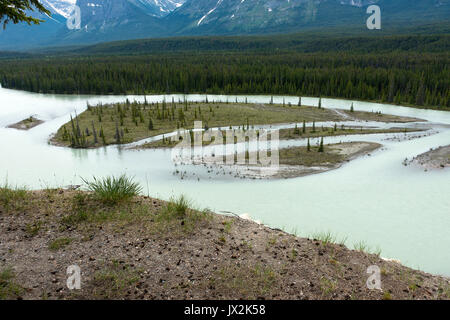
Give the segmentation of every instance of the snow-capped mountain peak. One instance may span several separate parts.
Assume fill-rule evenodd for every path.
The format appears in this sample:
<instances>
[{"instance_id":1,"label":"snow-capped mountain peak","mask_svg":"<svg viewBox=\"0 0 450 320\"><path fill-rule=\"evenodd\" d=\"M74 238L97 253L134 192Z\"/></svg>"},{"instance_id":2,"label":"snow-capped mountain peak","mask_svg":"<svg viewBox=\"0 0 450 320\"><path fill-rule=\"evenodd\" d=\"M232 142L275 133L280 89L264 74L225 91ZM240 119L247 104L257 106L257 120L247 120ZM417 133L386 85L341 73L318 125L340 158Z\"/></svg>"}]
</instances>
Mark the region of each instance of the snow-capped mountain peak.
<instances>
[{"instance_id":1,"label":"snow-capped mountain peak","mask_svg":"<svg viewBox=\"0 0 450 320\"><path fill-rule=\"evenodd\" d=\"M167 15L168 14L177 8L183 5L186 0L126 0L130 3L144 11L146 13L150 15L158 17ZM51 11L60 14L67 19L73 7L77 2L77 0L40 0L41 3Z\"/></svg>"},{"instance_id":2,"label":"snow-capped mountain peak","mask_svg":"<svg viewBox=\"0 0 450 320\"><path fill-rule=\"evenodd\" d=\"M72 10L73 6L75 5L77 0L40 0L41 3L52 12L55 12L66 18L68 18L69 15Z\"/></svg>"},{"instance_id":3,"label":"snow-capped mountain peak","mask_svg":"<svg viewBox=\"0 0 450 320\"><path fill-rule=\"evenodd\" d=\"M357 7L361 7L377 3L379 1L377 0L341 0L341 4L344 5L349 5Z\"/></svg>"}]
</instances>

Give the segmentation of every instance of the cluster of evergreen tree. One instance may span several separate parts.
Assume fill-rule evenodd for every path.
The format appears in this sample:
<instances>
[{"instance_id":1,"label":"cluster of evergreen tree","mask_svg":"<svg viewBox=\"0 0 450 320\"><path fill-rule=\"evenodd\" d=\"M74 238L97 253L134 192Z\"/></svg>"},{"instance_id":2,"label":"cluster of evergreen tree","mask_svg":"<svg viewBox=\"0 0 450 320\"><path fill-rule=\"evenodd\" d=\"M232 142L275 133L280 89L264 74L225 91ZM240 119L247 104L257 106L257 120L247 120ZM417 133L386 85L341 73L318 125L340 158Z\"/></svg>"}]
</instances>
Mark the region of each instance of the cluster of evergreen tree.
<instances>
[{"instance_id":1,"label":"cluster of evergreen tree","mask_svg":"<svg viewBox=\"0 0 450 320\"><path fill-rule=\"evenodd\" d=\"M69 143L71 147L76 148L84 148L97 145L99 142L99 136L103 145L107 145L106 140L104 132L102 127L100 127L99 134L97 132L96 126L93 120L91 122L91 129L87 126L82 130L80 124L79 117L76 113L74 120L71 115L70 126L70 131L65 124L62 128L61 141ZM88 109L92 112L96 112L98 116L100 124L102 121L102 115L103 113L101 104L98 108L94 108L88 105ZM90 138L88 137L92 137L92 142Z\"/></svg>"},{"instance_id":2,"label":"cluster of evergreen tree","mask_svg":"<svg viewBox=\"0 0 450 320\"><path fill-rule=\"evenodd\" d=\"M169 103L164 100L160 103L150 103L146 100L142 103L135 101L131 103L127 98L125 103L118 103L94 106L87 105L87 111L81 115L77 115L60 129L56 138L69 145L74 148L84 148L112 144L110 143L121 144L131 142L136 138L136 134L142 133L144 130L146 136L151 131L160 129L164 125L169 127L178 129L189 126L193 121L198 120L202 121L205 125L204 129L208 131L208 119L214 118L215 113L212 105L207 108L193 105L185 99L177 102L173 99ZM250 125L248 117L246 120L247 130ZM205 104L209 103L206 97ZM162 142L166 142L165 137Z\"/></svg>"},{"instance_id":3,"label":"cluster of evergreen tree","mask_svg":"<svg viewBox=\"0 0 450 320\"><path fill-rule=\"evenodd\" d=\"M298 53L294 52L271 54L243 53L222 53L183 54L139 56L129 56L56 58L44 61L37 59L0 61L0 81L3 87L46 93L89 94L109 94L200 93L223 94L275 94L321 96L379 101L383 102L424 106L450 107L450 53L412 53L408 52L356 54L350 53Z\"/></svg>"}]
</instances>

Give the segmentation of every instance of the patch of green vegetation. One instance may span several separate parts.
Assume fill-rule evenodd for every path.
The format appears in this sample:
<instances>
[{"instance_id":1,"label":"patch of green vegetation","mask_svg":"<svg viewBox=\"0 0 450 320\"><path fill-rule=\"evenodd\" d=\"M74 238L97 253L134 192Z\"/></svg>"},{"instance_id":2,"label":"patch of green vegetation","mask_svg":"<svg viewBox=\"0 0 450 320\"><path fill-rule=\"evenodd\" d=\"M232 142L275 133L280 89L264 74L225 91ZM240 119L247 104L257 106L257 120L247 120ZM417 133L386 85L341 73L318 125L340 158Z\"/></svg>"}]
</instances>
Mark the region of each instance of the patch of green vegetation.
<instances>
[{"instance_id":1,"label":"patch of green vegetation","mask_svg":"<svg viewBox=\"0 0 450 320\"><path fill-rule=\"evenodd\" d=\"M169 234L173 235L190 233L204 223L208 222L212 216L209 210L203 210L193 209L190 201L184 196L173 198L161 207L153 205L152 201L147 201L140 199L134 202L122 202L114 206L108 205L98 201L96 195L82 192L76 192L71 200L72 204L72 208L70 212L61 219L61 228L75 227L88 231L97 226L107 224L115 229L120 230L129 225L138 224L147 230L150 234Z\"/></svg>"},{"instance_id":2,"label":"patch of green vegetation","mask_svg":"<svg viewBox=\"0 0 450 320\"><path fill-rule=\"evenodd\" d=\"M355 250L369 254L373 254L377 256L381 256L381 248L377 246L378 247L373 248L370 246L364 241L359 241L354 244L354 248Z\"/></svg>"},{"instance_id":3,"label":"patch of green vegetation","mask_svg":"<svg viewBox=\"0 0 450 320\"><path fill-rule=\"evenodd\" d=\"M127 291L134 287L139 282L139 270L134 269L128 265L119 263L118 261L113 261L106 264L100 271L96 272L93 278L88 285L92 286L93 296L99 299L116 299L123 298L127 293Z\"/></svg>"},{"instance_id":4,"label":"patch of green vegetation","mask_svg":"<svg viewBox=\"0 0 450 320\"><path fill-rule=\"evenodd\" d=\"M253 248L253 244L250 242L246 240L244 240L241 242L241 246L245 249L248 250L252 250Z\"/></svg>"},{"instance_id":5,"label":"patch of green vegetation","mask_svg":"<svg viewBox=\"0 0 450 320\"><path fill-rule=\"evenodd\" d=\"M184 102L141 103L127 101L126 103L109 105L100 105L96 107L88 106L87 110L60 128L54 138L57 143L77 148L97 147L112 144L123 144L158 135L173 132L180 128L192 129L195 121L202 121L204 128L238 126L248 129L252 126L256 125L307 121L337 121L342 120L341 116L331 110L321 108L302 106L249 104L235 103L220 103L206 102L202 103Z\"/></svg>"},{"instance_id":6,"label":"patch of green vegetation","mask_svg":"<svg viewBox=\"0 0 450 320\"><path fill-rule=\"evenodd\" d=\"M268 246L274 246L277 242L277 237L275 236L270 236L268 240Z\"/></svg>"},{"instance_id":7,"label":"patch of green vegetation","mask_svg":"<svg viewBox=\"0 0 450 320\"><path fill-rule=\"evenodd\" d=\"M277 290L279 275L278 273L269 267L264 267L260 265L252 266L247 266L243 265L239 266L235 265L220 268L209 280L208 286L214 288L216 292L221 292L225 297L228 296L238 297L244 299L254 300L261 297L270 297L270 293Z\"/></svg>"},{"instance_id":8,"label":"patch of green vegetation","mask_svg":"<svg viewBox=\"0 0 450 320\"><path fill-rule=\"evenodd\" d=\"M8 184L7 180L0 188L0 204L5 210L7 212L23 209L27 204L28 195L28 191L24 188L14 187Z\"/></svg>"},{"instance_id":9,"label":"patch of green vegetation","mask_svg":"<svg viewBox=\"0 0 450 320\"><path fill-rule=\"evenodd\" d=\"M44 192L46 196L49 201L54 201L58 193L61 189L54 188L48 187L47 187L43 189L43 193Z\"/></svg>"},{"instance_id":10,"label":"patch of green vegetation","mask_svg":"<svg viewBox=\"0 0 450 320\"><path fill-rule=\"evenodd\" d=\"M389 291L385 291L383 294L383 298L381 299L386 300L392 300L392 296L390 292Z\"/></svg>"},{"instance_id":11,"label":"patch of green vegetation","mask_svg":"<svg viewBox=\"0 0 450 320\"><path fill-rule=\"evenodd\" d=\"M320 286L322 293L322 297L328 297L336 291L337 287L337 280L331 280L325 277L322 277L320 280Z\"/></svg>"},{"instance_id":12,"label":"patch of green vegetation","mask_svg":"<svg viewBox=\"0 0 450 320\"><path fill-rule=\"evenodd\" d=\"M24 291L22 287L15 282L15 275L12 268L6 268L0 271L0 300L16 299L22 295Z\"/></svg>"},{"instance_id":13,"label":"patch of green vegetation","mask_svg":"<svg viewBox=\"0 0 450 320\"><path fill-rule=\"evenodd\" d=\"M57 251L64 248L70 244L71 242L72 244L73 239L69 238L59 238L54 240L49 243L48 248L53 251Z\"/></svg>"},{"instance_id":14,"label":"patch of green vegetation","mask_svg":"<svg viewBox=\"0 0 450 320\"><path fill-rule=\"evenodd\" d=\"M224 244L226 243L226 239L224 235L220 235L218 239L218 241L220 244Z\"/></svg>"},{"instance_id":15,"label":"patch of green vegetation","mask_svg":"<svg viewBox=\"0 0 450 320\"><path fill-rule=\"evenodd\" d=\"M77 190L70 200L71 205L71 209L68 214L62 217L61 222L63 226L77 227L82 225L91 226L102 223L115 221L118 222L130 222L145 218L148 219L153 216L153 213L150 206L143 203L121 202L113 206L98 200L100 199L93 193L88 193Z\"/></svg>"},{"instance_id":16,"label":"patch of green vegetation","mask_svg":"<svg viewBox=\"0 0 450 320\"><path fill-rule=\"evenodd\" d=\"M316 146L311 146L308 139L307 146L284 148L279 150L279 163L284 165L297 166L304 166L308 167L317 166L333 167L354 156L375 150L380 146L379 144L366 142L354 142L324 145L322 139L320 145Z\"/></svg>"},{"instance_id":17,"label":"patch of green vegetation","mask_svg":"<svg viewBox=\"0 0 450 320\"><path fill-rule=\"evenodd\" d=\"M394 123L396 122L400 123L405 122L411 122L420 121L420 119L407 117L404 117L392 115L381 113L381 111L377 112L352 111L342 110L341 111L341 112L352 118L353 118L364 121L386 122L390 122Z\"/></svg>"},{"instance_id":18,"label":"patch of green vegetation","mask_svg":"<svg viewBox=\"0 0 450 320\"><path fill-rule=\"evenodd\" d=\"M41 229L42 227L43 222L39 220L40 221L37 221L27 224L25 230L28 235L32 236L32 237L37 235Z\"/></svg>"},{"instance_id":19,"label":"patch of green vegetation","mask_svg":"<svg viewBox=\"0 0 450 320\"><path fill-rule=\"evenodd\" d=\"M230 221L226 221L222 223L224 226L224 232L226 233L230 233L233 222L232 220L228 220Z\"/></svg>"},{"instance_id":20,"label":"patch of green vegetation","mask_svg":"<svg viewBox=\"0 0 450 320\"><path fill-rule=\"evenodd\" d=\"M323 127L314 129L311 127L306 127L305 130L297 128L291 129L281 129L279 132L279 138L282 140L290 139L311 138L320 137L353 135L368 134L391 133L402 133L415 132L419 130L408 128L402 128L380 129L367 129L363 127L359 128L339 126L336 125L335 127Z\"/></svg>"},{"instance_id":21,"label":"patch of green vegetation","mask_svg":"<svg viewBox=\"0 0 450 320\"><path fill-rule=\"evenodd\" d=\"M192 209L192 204L183 194L177 198L172 197L161 211L157 215L154 221L155 223L149 227L157 231L170 231L174 232L179 231L186 232L190 232L201 223L210 219L211 215L209 210L199 211L201 210Z\"/></svg>"},{"instance_id":22,"label":"patch of green vegetation","mask_svg":"<svg viewBox=\"0 0 450 320\"><path fill-rule=\"evenodd\" d=\"M166 210L164 210L164 212L167 217L171 216L177 218L182 218L186 217L188 210L190 209L191 203L184 195L182 195L177 198L172 197L168 203L167 202Z\"/></svg>"},{"instance_id":23,"label":"patch of green vegetation","mask_svg":"<svg viewBox=\"0 0 450 320\"><path fill-rule=\"evenodd\" d=\"M71 226L74 226L80 223L88 220L88 216L87 212L83 211L75 211L77 212L73 212L68 215L64 216L61 221L62 221L63 224Z\"/></svg>"},{"instance_id":24,"label":"patch of green vegetation","mask_svg":"<svg viewBox=\"0 0 450 320\"><path fill-rule=\"evenodd\" d=\"M291 261L295 261L298 255L298 251L296 249L292 248L290 252L290 253L289 257Z\"/></svg>"},{"instance_id":25,"label":"patch of green vegetation","mask_svg":"<svg viewBox=\"0 0 450 320\"><path fill-rule=\"evenodd\" d=\"M310 167L311 166L329 165L330 166L340 163L345 159L345 156L337 153L335 149L328 146L324 146L323 152L319 152L319 146L310 146L308 151L308 147L295 147L280 149L279 152L279 163L285 165L291 165L296 166L301 165Z\"/></svg>"},{"instance_id":26,"label":"patch of green vegetation","mask_svg":"<svg viewBox=\"0 0 450 320\"><path fill-rule=\"evenodd\" d=\"M450 299L450 284L448 283L444 283L440 285L438 289L438 294L440 297L444 297L448 299Z\"/></svg>"},{"instance_id":27,"label":"patch of green vegetation","mask_svg":"<svg viewBox=\"0 0 450 320\"><path fill-rule=\"evenodd\" d=\"M138 183L132 182L134 181L130 178L123 175L119 177L109 176L101 179L93 178L93 181L88 181L83 179L87 186L89 191L93 193L95 197L102 201L104 203L110 205L114 205L123 202L127 201L136 196L142 191L142 187Z\"/></svg>"},{"instance_id":28,"label":"patch of green vegetation","mask_svg":"<svg viewBox=\"0 0 450 320\"><path fill-rule=\"evenodd\" d=\"M329 232L322 232L316 233L309 237L310 238L321 241L323 245L334 243L336 242L336 236L332 234L332 233L328 231Z\"/></svg>"},{"instance_id":29,"label":"patch of green vegetation","mask_svg":"<svg viewBox=\"0 0 450 320\"><path fill-rule=\"evenodd\" d=\"M320 241L323 245L334 244L345 245L347 238L345 237L339 240L337 236L332 233L331 231L326 231L328 232L318 232L313 234L308 238Z\"/></svg>"},{"instance_id":30,"label":"patch of green vegetation","mask_svg":"<svg viewBox=\"0 0 450 320\"><path fill-rule=\"evenodd\" d=\"M42 121L37 119L31 116L30 117L19 122L8 126L8 128L12 128L20 130L28 130L44 122Z\"/></svg>"}]
</instances>

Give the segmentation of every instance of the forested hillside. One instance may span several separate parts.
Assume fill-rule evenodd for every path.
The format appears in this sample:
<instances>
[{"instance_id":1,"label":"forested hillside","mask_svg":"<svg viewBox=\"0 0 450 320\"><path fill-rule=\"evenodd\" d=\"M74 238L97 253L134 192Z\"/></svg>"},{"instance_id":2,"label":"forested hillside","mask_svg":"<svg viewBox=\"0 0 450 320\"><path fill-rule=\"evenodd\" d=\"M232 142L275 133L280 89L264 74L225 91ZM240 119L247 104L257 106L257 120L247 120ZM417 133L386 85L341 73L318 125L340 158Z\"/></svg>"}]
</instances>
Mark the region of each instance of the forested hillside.
<instances>
[{"instance_id":1,"label":"forested hillside","mask_svg":"<svg viewBox=\"0 0 450 320\"><path fill-rule=\"evenodd\" d=\"M170 52L215 51L240 52L263 52L272 53L276 51L291 51L308 53L315 52L341 52L364 53L384 53L396 51L433 52L450 52L450 24L439 24L417 30L418 34L390 34L386 35L378 34L369 35L360 33L351 35L341 35L342 29L334 30L334 33L317 30L303 33L272 36L220 36L198 37L177 37L157 39L146 39L108 42L66 50L79 55L98 55L127 54L131 55ZM398 32L405 32L404 29Z\"/></svg>"},{"instance_id":2,"label":"forested hillside","mask_svg":"<svg viewBox=\"0 0 450 320\"><path fill-rule=\"evenodd\" d=\"M315 40L305 47L305 42L292 40L283 48L283 42L274 38L258 41L245 50L233 50L231 44L238 40L218 39L218 50L196 50L192 43L215 42L214 38L195 42L184 41L187 47L177 50L162 46L151 54L130 55L128 50L122 55L104 55L105 44L99 55L60 55L27 59L0 59L0 80L3 87L46 93L107 94L195 93L234 94L278 94L348 98L423 106L450 107L450 79L448 37L436 35L427 37L420 36L397 39L393 37L381 38L371 47L370 40L364 38ZM133 51L139 54L138 42L132 42ZM358 43L363 44L356 50ZM97 47L82 50L93 50Z\"/></svg>"}]
</instances>

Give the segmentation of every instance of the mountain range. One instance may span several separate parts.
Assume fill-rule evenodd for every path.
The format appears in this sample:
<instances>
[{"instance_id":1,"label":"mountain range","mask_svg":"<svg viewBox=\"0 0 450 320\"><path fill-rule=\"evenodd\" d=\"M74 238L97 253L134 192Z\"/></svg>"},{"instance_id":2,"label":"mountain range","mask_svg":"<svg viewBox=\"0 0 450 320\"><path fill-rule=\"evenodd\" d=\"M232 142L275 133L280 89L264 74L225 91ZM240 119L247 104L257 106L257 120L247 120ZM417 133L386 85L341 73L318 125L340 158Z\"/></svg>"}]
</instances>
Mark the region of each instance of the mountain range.
<instances>
[{"instance_id":1,"label":"mountain range","mask_svg":"<svg viewBox=\"0 0 450 320\"><path fill-rule=\"evenodd\" d=\"M288 33L313 28L346 28L362 31L367 30L365 22L368 16L365 9L372 4L380 5L382 15L382 29L439 22L449 22L450 12L450 0L270 0L40 0L42 4L50 10L51 17L33 11L33 16L46 21L39 26L17 25L9 24L6 30L0 31L0 50L16 50L35 47L43 47L97 43L106 41L191 35L234 35ZM73 10L74 4L81 8L81 28L77 30L69 30L66 25L66 20Z\"/></svg>"}]
</instances>

